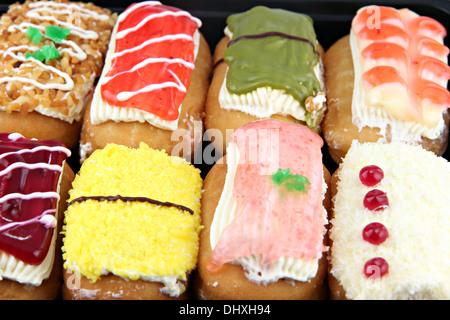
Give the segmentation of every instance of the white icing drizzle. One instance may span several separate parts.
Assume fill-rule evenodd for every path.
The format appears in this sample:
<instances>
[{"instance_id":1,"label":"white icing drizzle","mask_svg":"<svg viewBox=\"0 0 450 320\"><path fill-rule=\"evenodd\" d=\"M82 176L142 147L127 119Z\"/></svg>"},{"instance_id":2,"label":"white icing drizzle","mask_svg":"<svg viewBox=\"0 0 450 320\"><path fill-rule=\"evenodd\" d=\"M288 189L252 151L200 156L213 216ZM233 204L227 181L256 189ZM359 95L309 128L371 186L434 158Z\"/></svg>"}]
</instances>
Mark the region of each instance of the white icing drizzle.
<instances>
[{"instance_id":1,"label":"white icing drizzle","mask_svg":"<svg viewBox=\"0 0 450 320\"><path fill-rule=\"evenodd\" d=\"M108 16L103 14L101 15L93 11L86 9L74 4L55 3L48 1L44 1L40 2L32 3L31 2L30 7L35 8L28 11L26 15L29 17L45 21L51 21L60 26L71 29L71 33L84 38L89 39L97 39L99 35L95 32L90 30L86 30L72 23L67 22L59 20L52 16L45 15L41 15L41 13L51 12L58 15L67 15L69 16L75 13L85 17L103 21L110 19Z\"/></svg>"},{"instance_id":2,"label":"white icing drizzle","mask_svg":"<svg viewBox=\"0 0 450 320\"><path fill-rule=\"evenodd\" d=\"M71 154L70 150L64 147L56 146L52 147L48 146L40 146L30 149L23 149L18 151L5 153L0 155L0 159L2 159L10 155L14 154L18 154L33 153L41 151L57 152L61 152L64 153L69 157ZM14 139L14 140L10 138L10 140L14 141L17 139Z\"/></svg>"},{"instance_id":3,"label":"white icing drizzle","mask_svg":"<svg viewBox=\"0 0 450 320\"><path fill-rule=\"evenodd\" d=\"M37 222L44 224L47 228L54 228L56 225L56 219L52 214L56 214L56 209L49 209L45 211L42 214L31 219L26 220L17 222L11 222L2 226L0 226L0 231L2 231L10 229L17 226L22 226ZM28 238L28 236L26 237L20 237L20 239L24 239ZM15 239L19 238L16 236L14 236ZM7 235L10 236L11 238L11 235Z\"/></svg>"},{"instance_id":4,"label":"white icing drizzle","mask_svg":"<svg viewBox=\"0 0 450 320\"><path fill-rule=\"evenodd\" d=\"M135 71L146 66L146 65L154 63L160 63L162 62L170 64L182 64L187 67L191 69L195 68L193 63L186 62L185 60L177 58L172 59L166 58L149 58L145 60L136 65L128 71L124 71L109 77L105 76L101 82L102 86L103 85L107 83L118 75L121 75L125 73L130 73ZM179 82L179 79L172 71L168 70L168 72L169 72L176 77ZM182 91L186 91L186 88L180 83L181 87L184 88ZM174 83L172 82L166 82L169 83Z\"/></svg>"},{"instance_id":5,"label":"white icing drizzle","mask_svg":"<svg viewBox=\"0 0 450 320\"><path fill-rule=\"evenodd\" d=\"M62 168L58 165L50 165L45 163L41 163L29 164L21 162L17 162L13 164L12 164L5 169L4 168L1 172L0 170L0 176L5 175L15 169L21 168L25 168L30 170L39 169L45 169L55 171L62 172Z\"/></svg>"},{"instance_id":6,"label":"white icing drizzle","mask_svg":"<svg viewBox=\"0 0 450 320\"><path fill-rule=\"evenodd\" d=\"M186 92L186 88L182 83L176 74L170 70L167 71L172 74L175 78L177 81L177 83L173 82L170 81L158 84L151 84L139 90L131 92L120 92L117 96L118 100L122 101L126 101L134 96L144 92L148 92L159 89L169 87L174 87L183 92Z\"/></svg>"},{"instance_id":7,"label":"white icing drizzle","mask_svg":"<svg viewBox=\"0 0 450 320\"><path fill-rule=\"evenodd\" d=\"M46 11L51 7L61 9L57 11L60 14L72 14L76 12L83 16L93 18L97 20L106 21L110 19L109 15L104 14L100 14L92 10L86 9L88 8L83 8L75 4L70 4L51 2L35 2L28 5L33 8L44 7Z\"/></svg>"},{"instance_id":8,"label":"white icing drizzle","mask_svg":"<svg viewBox=\"0 0 450 320\"><path fill-rule=\"evenodd\" d=\"M59 200L59 194L56 192L34 192L29 194L15 193L11 193L4 196L0 198L0 203L3 203L7 201L12 199L29 200L39 198L43 199L54 198Z\"/></svg>"},{"instance_id":9,"label":"white icing drizzle","mask_svg":"<svg viewBox=\"0 0 450 320\"><path fill-rule=\"evenodd\" d=\"M171 12L173 11L168 11L159 14L148 16L145 21L144 19L141 23L142 24L154 18L161 17L168 15L179 16L186 16L190 18L196 22L198 26L198 28L200 28L202 24L200 19L194 17L189 13L185 11ZM118 18L118 22L120 22L126 19L130 13L131 13L137 9L144 6L151 6L162 5L161 2L157 1L143 1L134 5L130 8L121 14ZM119 38L123 36L118 36ZM129 30L131 29L126 29Z\"/></svg>"},{"instance_id":10,"label":"white icing drizzle","mask_svg":"<svg viewBox=\"0 0 450 320\"><path fill-rule=\"evenodd\" d=\"M118 52L116 52L111 55L111 59L113 59L121 56L124 54L140 50L141 49L150 44L167 41L170 41L184 39L190 41L194 41L193 37L190 36L186 34L175 34L173 35L166 35L156 38L152 38L143 42L143 43L138 46ZM190 63L188 64L193 66L188 66L192 68L194 67L194 65ZM185 62L184 60L181 61Z\"/></svg>"},{"instance_id":11,"label":"white icing drizzle","mask_svg":"<svg viewBox=\"0 0 450 320\"><path fill-rule=\"evenodd\" d=\"M135 26L121 31L117 33L117 39L119 39L123 38L129 34L129 33L134 32L138 30L149 21L154 19L168 16L172 16L176 17L183 16L189 17L191 18L199 24L197 21L199 21L198 19L194 18L188 13L184 11L175 12L169 11L159 13L150 15L145 18L139 23Z\"/></svg>"}]
</instances>

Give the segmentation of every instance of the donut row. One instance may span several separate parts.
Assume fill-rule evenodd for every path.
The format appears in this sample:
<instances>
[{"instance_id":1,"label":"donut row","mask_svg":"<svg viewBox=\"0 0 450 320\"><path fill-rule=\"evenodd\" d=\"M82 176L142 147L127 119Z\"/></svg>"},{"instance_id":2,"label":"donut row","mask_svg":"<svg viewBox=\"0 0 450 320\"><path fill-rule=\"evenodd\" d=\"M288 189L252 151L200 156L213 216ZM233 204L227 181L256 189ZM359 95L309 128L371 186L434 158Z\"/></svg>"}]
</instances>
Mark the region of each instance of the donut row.
<instances>
[{"instance_id":1,"label":"donut row","mask_svg":"<svg viewBox=\"0 0 450 320\"><path fill-rule=\"evenodd\" d=\"M223 39L216 45L213 56L200 30L202 22L186 11L154 1L135 2L119 15L91 3L61 1L31 1L12 5L0 20L0 100L0 234L0 298L7 299L242 299L448 299L450 295L448 242L450 223L448 216L450 164L442 155L447 147L450 94L447 87L450 71L447 61L449 50L443 43L447 30L438 22L405 9L377 6L364 7L356 12L348 34L325 51L317 40L312 19L305 14L260 6L228 17ZM210 170L202 171L196 160L205 138L214 157ZM324 149L339 168L331 171L324 162ZM75 170L67 162L74 153L81 166Z\"/></svg>"}]
</instances>

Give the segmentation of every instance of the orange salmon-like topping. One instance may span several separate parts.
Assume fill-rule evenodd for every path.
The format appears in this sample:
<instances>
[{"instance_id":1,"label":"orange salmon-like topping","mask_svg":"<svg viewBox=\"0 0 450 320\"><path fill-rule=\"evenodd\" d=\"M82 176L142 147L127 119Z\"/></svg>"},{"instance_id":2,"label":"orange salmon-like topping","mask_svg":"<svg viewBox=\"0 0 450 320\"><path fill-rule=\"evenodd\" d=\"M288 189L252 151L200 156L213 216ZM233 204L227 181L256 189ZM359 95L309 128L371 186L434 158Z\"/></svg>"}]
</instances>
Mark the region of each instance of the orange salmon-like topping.
<instances>
[{"instance_id":1,"label":"orange salmon-like topping","mask_svg":"<svg viewBox=\"0 0 450 320\"><path fill-rule=\"evenodd\" d=\"M424 101L443 112L449 108L449 93L447 89L447 83L450 78L450 68L447 63L449 49L443 44L443 40L447 33L445 28L437 21L431 18L418 15L407 9L397 10L393 8L378 6L370 6L360 10L352 22L352 30L355 35L360 54L361 70L361 77L367 94L372 90L381 90L381 85L386 89L387 96L393 92L386 84L395 84L404 86L409 98L407 105L410 110L405 113L403 120L410 120L410 116L414 115L414 121L427 125L428 117L422 113L431 110L422 106ZM396 117L402 117L401 113L397 112Z\"/></svg>"},{"instance_id":2,"label":"orange salmon-like topping","mask_svg":"<svg viewBox=\"0 0 450 320\"><path fill-rule=\"evenodd\" d=\"M390 66L376 66L363 74L362 79L364 83L371 87L375 87L385 83L389 83L398 82L405 84L405 83L395 68Z\"/></svg>"},{"instance_id":3,"label":"orange salmon-like topping","mask_svg":"<svg viewBox=\"0 0 450 320\"><path fill-rule=\"evenodd\" d=\"M235 144L240 154L234 179L232 195L236 202L233 220L223 231L206 264L206 271L211 272L217 271L223 264L252 255L261 255L263 265L269 264L283 257L289 257L309 260L319 258L326 249L323 244L323 236L325 232L326 217L322 203L323 195L323 173L321 149L323 142L320 136L305 126L285 123L275 120L262 120L245 125L234 132L230 138L230 142ZM267 175L267 170L275 165L277 169ZM258 155L257 160L251 155Z\"/></svg>"},{"instance_id":4,"label":"orange salmon-like topping","mask_svg":"<svg viewBox=\"0 0 450 320\"><path fill-rule=\"evenodd\" d=\"M170 121L178 119L180 106L185 97L190 81L191 72L194 67L195 53L194 34L201 24L199 20L193 17L188 13L179 9L163 5L156 1L146 1L129 6L119 17L115 42L115 51L112 57L111 67L102 81L101 93L103 100L113 106L120 107L130 107L149 112L164 120Z\"/></svg>"}]
</instances>

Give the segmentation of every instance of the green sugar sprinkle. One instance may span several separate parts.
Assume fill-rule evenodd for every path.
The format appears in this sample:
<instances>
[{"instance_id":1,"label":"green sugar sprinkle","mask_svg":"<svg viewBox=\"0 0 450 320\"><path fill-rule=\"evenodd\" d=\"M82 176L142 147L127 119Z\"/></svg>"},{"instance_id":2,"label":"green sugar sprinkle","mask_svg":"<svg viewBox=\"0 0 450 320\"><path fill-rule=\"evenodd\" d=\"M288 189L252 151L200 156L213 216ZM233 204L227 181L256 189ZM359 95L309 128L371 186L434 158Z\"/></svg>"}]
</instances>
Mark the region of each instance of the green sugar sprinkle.
<instances>
[{"instance_id":1,"label":"green sugar sprinkle","mask_svg":"<svg viewBox=\"0 0 450 320\"><path fill-rule=\"evenodd\" d=\"M26 35L30 39L33 44L36 44L42 41L43 39L43 37L38 29L34 27L30 26L27 28Z\"/></svg>"},{"instance_id":2,"label":"green sugar sprinkle","mask_svg":"<svg viewBox=\"0 0 450 320\"><path fill-rule=\"evenodd\" d=\"M64 28L55 25L45 26L46 33L46 37L47 36L52 39L55 43L60 43L71 33L70 29Z\"/></svg>"},{"instance_id":3,"label":"green sugar sprinkle","mask_svg":"<svg viewBox=\"0 0 450 320\"><path fill-rule=\"evenodd\" d=\"M31 57L42 62L43 60L44 62L45 57L42 52L41 50L38 50L33 53L27 52L25 57L27 58L27 59Z\"/></svg>"},{"instance_id":4,"label":"green sugar sprinkle","mask_svg":"<svg viewBox=\"0 0 450 320\"><path fill-rule=\"evenodd\" d=\"M274 184L280 186L284 185L288 191L299 191L305 193L307 193L306 186L311 184L305 176L297 174L291 174L289 168L285 169L284 170L280 168L271 176Z\"/></svg>"},{"instance_id":5,"label":"green sugar sprinkle","mask_svg":"<svg viewBox=\"0 0 450 320\"><path fill-rule=\"evenodd\" d=\"M47 62L52 59L60 58L60 54L53 44L51 46L47 45L46 45L41 49L38 50L33 53L29 53L29 51L26 55L26 59L31 57L42 62L45 60L45 62Z\"/></svg>"},{"instance_id":6,"label":"green sugar sprinkle","mask_svg":"<svg viewBox=\"0 0 450 320\"><path fill-rule=\"evenodd\" d=\"M46 45L36 51L32 53L28 52L25 56L27 59L31 57L42 62L45 60L46 63L50 60L59 58L61 55L58 51L53 43L50 45ZM56 43L60 43L71 33L70 29L60 27L55 25L45 26L45 35ZM43 36L37 28L29 26L26 32L27 37L35 44L39 43L43 40Z\"/></svg>"}]
</instances>

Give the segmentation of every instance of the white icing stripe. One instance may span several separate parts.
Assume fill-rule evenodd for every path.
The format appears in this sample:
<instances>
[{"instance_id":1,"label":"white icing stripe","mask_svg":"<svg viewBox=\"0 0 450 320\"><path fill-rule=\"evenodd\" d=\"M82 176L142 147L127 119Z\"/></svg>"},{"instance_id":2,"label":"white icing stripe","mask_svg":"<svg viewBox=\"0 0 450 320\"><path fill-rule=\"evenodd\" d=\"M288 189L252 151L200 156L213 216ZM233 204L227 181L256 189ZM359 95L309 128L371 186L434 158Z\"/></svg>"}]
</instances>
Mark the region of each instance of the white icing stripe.
<instances>
[{"instance_id":1,"label":"white icing stripe","mask_svg":"<svg viewBox=\"0 0 450 320\"><path fill-rule=\"evenodd\" d=\"M98 39L98 33L90 30L86 30L72 23L67 22L59 20L52 16L48 16L47 12L49 11L55 14L62 15L66 15L70 16L74 14L88 18L92 18L98 20L105 21L109 19L109 16L104 14L98 14L97 12L89 10L73 4L69 4L46 2L39 2L30 4L30 7L35 8L27 12L26 16L40 20L47 21L51 21L60 26L71 29L71 33L84 38L89 39ZM40 13L45 13L41 17Z\"/></svg>"},{"instance_id":2,"label":"white icing stripe","mask_svg":"<svg viewBox=\"0 0 450 320\"><path fill-rule=\"evenodd\" d=\"M196 66L192 63L186 62L185 60L178 58L171 59L167 58L149 58L145 60L136 65L131 69L129 71L125 71L118 73L111 77L104 77L102 81L101 82L102 85L104 85L117 76L133 72L148 65L148 64L166 62L164 63L173 64L181 64L191 69L192 69ZM168 70L173 75L178 79L178 78L172 71ZM186 90L186 89L183 85L184 91Z\"/></svg>"},{"instance_id":3,"label":"white icing stripe","mask_svg":"<svg viewBox=\"0 0 450 320\"><path fill-rule=\"evenodd\" d=\"M123 38L129 34L129 33L134 32L138 30L149 21L155 19L168 16L172 16L176 17L185 16L190 18L195 21L198 25L200 20L197 19L192 17L188 12L182 11L176 12L168 11L150 15L143 19L139 24L134 27L123 30L117 33L117 39L119 39Z\"/></svg>"},{"instance_id":4,"label":"white icing stripe","mask_svg":"<svg viewBox=\"0 0 450 320\"><path fill-rule=\"evenodd\" d=\"M125 101L140 93L149 92L160 89L169 87L173 87L183 92L186 92L186 88L181 82L175 73L174 73L170 70L167 71L172 74L176 79L178 83L172 82L166 82L158 84L151 84L139 90L131 92L126 92L126 91L118 93L117 97L119 101Z\"/></svg>"},{"instance_id":5,"label":"white icing stripe","mask_svg":"<svg viewBox=\"0 0 450 320\"><path fill-rule=\"evenodd\" d=\"M53 147L45 146L40 146L30 149L22 149L18 151L16 151L4 153L0 155L0 159L2 159L10 155L17 154L33 153L41 151L57 152L61 152L66 154L69 157L71 154L70 150L64 147L57 146Z\"/></svg>"},{"instance_id":6,"label":"white icing stripe","mask_svg":"<svg viewBox=\"0 0 450 320\"><path fill-rule=\"evenodd\" d=\"M5 175L15 169L21 168L25 168L30 170L37 169L45 169L55 171L62 172L62 170L61 166L57 165L50 165L45 163L41 163L29 164L21 162L17 162L12 164L0 172L0 176Z\"/></svg>"},{"instance_id":7,"label":"white icing stripe","mask_svg":"<svg viewBox=\"0 0 450 320\"><path fill-rule=\"evenodd\" d=\"M98 39L98 34L94 31L89 30L85 30L71 23L61 21L51 16L45 16L36 15L31 11L29 11L26 16L44 21L49 21L53 22L57 25L71 30L71 34L73 34L86 39Z\"/></svg>"},{"instance_id":8,"label":"white icing stripe","mask_svg":"<svg viewBox=\"0 0 450 320\"><path fill-rule=\"evenodd\" d=\"M49 65L47 65L34 58L25 58L25 56L14 53L15 51L20 52L20 50L25 49L35 52L39 48L23 45L19 46L15 46L11 47L4 51L4 55L8 55L15 59L16 59L25 63L29 63L32 61L37 64L43 69L49 72L55 73L65 80L65 84L55 83L50 83L44 84L40 83L35 80L24 77L14 76L10 77L8 76L0 78L0 83L14 81L18 81L24 83L28 83L33 85L43 90L48 89L56 89L69 91L74 88L74 83L70 76L66 73L59 70Z\"/></svg>"},{"instance_id":9,"label":"white icing stripe","mask_svg":"<svg viewBox=\"0 0 450 320\"><path fill-rule=\"evenodd\" d=\"M112 59L119 57L127 53L137 51L141 49L150 44L167 41L171 41L184 39L189 41L193 41L193 37L186 34L176 34L172 35L165 35L160 37L154 38L152 38L133 48L123 50L119 52L115 52L112 56L111 55Z\"/></svg>"},{"instance_id":10,"label":"white icing stripe","mask_svg":"<svg viewBox=\"0 0 450 320\"><path fill-rule=\"evenodd\" d=\"M0 226L0 231L2 231L10 229L17 226L22 226L37 222L41 223L49 227L56 225L56 219L52 214L56 214L56 209L49 209L45 211L42 214L31 219L26 220L17 222L11 222L4 225ZM25 239L29 237L30 236L24 237L20 237L20 238L15 236L14 238L17 239ZM13 236L9 235L7 236L11 237Z\"/></svg>"},{"instance_id":11,"label":"white icing stripe","mask_svg":"<svg viewBox=\"0 0 450 320\"><path fill-rule=\"evenodd\" d=\"M119 15L118 20L118 22L120 22L126 19L130 13L141 7L148 6L152 6L161 5L161 2L157 1L144 1L134 4L132 8L130 8Z\"/></svg>"},{"instance_id":12,"label":"white icing stripe","mask_svg":"<svg viewBox=\"0 0 450 320\"><path fill-rule=\"evenodd\" d=\"M60 14L73 14L74 12L78 13L83 16L92 18L97 20L106 21L111 18L107 15L98 13L92 10L87 9L79 6L75 4L70 4L50 2L41 2L30 3L29 6L33 8L44 7L40 10L49 10L50 6L58 9L63 8L62 10L54 10Z\"/></svg>"},{"instance_id":13,"label":"white icing stripe","mask_svg":"<svg viewBox=\"0 0 450 320\"><path fill-rule=\"evenodd\" d=\"M202 24L200 19L194 17L189 13L185 11L179 11L175 12L171 11L167 11L158 14L154 14L149 16L136 26L122 31L131 30L126 33L134 31L151 19L156 18L163 17L168 15L177 16L185 16L191 19L196 22L199 29ZM163 5L157 1L144 1L134 5L121 14L118 18L118 22L122 22L127 18L129 14L138 9L145 6L150 6ZM120 36L118 32L118 39L126 35Z\"/></svg>"},{"instance_id":14,"label":"white icing stripe","mask_svg":"<svg viewBox=\"0 0 450 320\"><path fill-rule=\"evenodd\" d=\"M19 133L12 133L8 135L8 139L12 141L16 141L21 138L24 138L24 136Z\"/></svg>"},{"instance_id":15,"label":"white icing stripe","mask_svg":"<svg viewBox=\"0 0 450 320\"><path fill-rule=\"evenodd\" d=\"M29 200L40 198L41 199L47 199L54 198L59 200L60 196L57 192L34 192L29 194L15 193L11 193L4 196L0 198L0 204L12 199Z\"/></svg>"}]
</instances>

